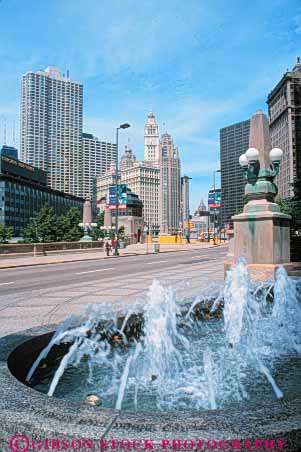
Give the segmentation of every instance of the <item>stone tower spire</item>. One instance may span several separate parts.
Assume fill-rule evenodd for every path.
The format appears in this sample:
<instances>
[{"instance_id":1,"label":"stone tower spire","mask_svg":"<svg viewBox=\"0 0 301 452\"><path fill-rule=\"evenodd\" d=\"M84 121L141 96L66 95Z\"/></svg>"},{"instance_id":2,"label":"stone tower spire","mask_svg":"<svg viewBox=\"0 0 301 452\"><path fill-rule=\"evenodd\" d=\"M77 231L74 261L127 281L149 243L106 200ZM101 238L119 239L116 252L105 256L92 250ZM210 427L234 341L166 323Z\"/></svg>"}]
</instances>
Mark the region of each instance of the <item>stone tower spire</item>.
<instances>
[{"instance_id":1,"label":"stone tower spire","mask_svg":"<svg viewBox=\"0 0 301 452\"><path fill-rule=\"evenodd\" d=\"M159 135L158 126L153 112L150 112L148 115L144 133L144 160L150 162L154 162L159 163Z\"/></svg>"}]
</instances>

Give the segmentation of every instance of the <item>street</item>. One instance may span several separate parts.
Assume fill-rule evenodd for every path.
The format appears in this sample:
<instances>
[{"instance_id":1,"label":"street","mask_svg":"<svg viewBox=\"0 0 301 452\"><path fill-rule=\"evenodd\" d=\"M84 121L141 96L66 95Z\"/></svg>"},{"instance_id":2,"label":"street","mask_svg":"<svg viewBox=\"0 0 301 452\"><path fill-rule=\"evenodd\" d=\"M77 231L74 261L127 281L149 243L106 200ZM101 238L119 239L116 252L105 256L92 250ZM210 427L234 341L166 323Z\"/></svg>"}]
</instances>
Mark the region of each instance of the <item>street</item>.
<instances>
[{"instance_id":1,"label":"street","mask_svg":"<svg viewBox=\"0 0 301 452\"><path fill-rule=\"evenodd\" d=\"M78 314L90 303L114 302L121 299L126 303L131 303L144 296L153 279L157 278L165 284L176 284L183 283L179 290L182 297L191 297L212 283L223 281L223 261L227 251L227 247L221 246L203 249L134 256L57 264L0 270L0 336L24 329L43 324L56 323L61 321L72 314Z\"/></svg>"}]
</instances>

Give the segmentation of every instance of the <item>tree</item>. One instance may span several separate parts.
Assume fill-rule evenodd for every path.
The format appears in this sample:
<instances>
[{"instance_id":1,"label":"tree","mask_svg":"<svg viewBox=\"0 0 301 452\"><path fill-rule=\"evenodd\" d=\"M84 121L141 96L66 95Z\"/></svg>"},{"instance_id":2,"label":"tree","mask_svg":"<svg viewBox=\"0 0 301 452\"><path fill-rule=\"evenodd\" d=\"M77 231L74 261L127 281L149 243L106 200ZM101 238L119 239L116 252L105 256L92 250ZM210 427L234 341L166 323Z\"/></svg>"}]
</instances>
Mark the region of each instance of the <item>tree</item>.
<instances>
[{"instance_id":1,"label":"tree","mask_svg":"<svg viewBox=\"0 0 301 452\"><path fill-rule=\"evenodd\" d=\"M285 199L278 198L276 201L279 207L281 212L285 214L292 215L292 209L288 201L284 200Z\"/></svg>"},{"instance_id":2,"label":"tree","mask_svg":"<svg viewBox=\"0 0 301 452\"><path fill-rule=\"evenodd\" d=\"M5 226L4 224L0 223L0 243L6 243L12 238L13 232L12 228L10 227Z\"/></svg>"},{"instance_id":3,"label":"tree","mask_svg":"<svg viewBox=\"0 0 301 452\"><path fill-rule=\"evenodd\" d=\"M284 200L285 199L280 199L277 199L277 204L279 205L280 209L281 212L287 214L291 216L291 227L294 229L300 229L301 219L301 201L297 199L293 198Z\"/></svg>"},{"instance_id":4,"label":"tree","mask_svg":"<svg viewBox=\"0 0 301 452\"><path fill-rule=\"evenodd\" d=\"M123 224L122 227L121 225L118 231L118 235L121 240L124 240L125 238L125 228Z\"/></svg>"},{"instance_id":5,"label":"tree","mask_svg":"<svg viewBox=\"0 0 301 452\"><path fill-rule=\"evenodd\" d=\"M103 212L97 216L95 220L95 224L96 223L98 228L102 227L104 224L104 218L105 212Z\"/></svg>"},{"instance_id":6,"label":"tree","mask_svg":"<svg viewBox=\"0 0 301 452\"><path fill-rule=\"evenodd\" d=\"M59 223L58 232L59 232L58 237L58 241L65 241L70 242L75 241L79 241L83 234L83 229L78 225L82 222L80 210L75 207L69 209L66 215L60 217L58 223Z\"/></svg>"},{"instance_id":7,"label":"tree","mask_svg":"<svg viewBox=\"0 0 301 452\"><path fill-rule=\"evenodd\" d=\"M57 241L59 234L59 224L58 219L52 207L44 206L40 211L36 217L32 219L28 225L24 228L23 233L24 241L29 243L40 242L44 243Z\"/></svg>"},{"instance_id":8,"label":"tree","mask_svg":"<svg viewBox=\"0 0 301 452\"><path fill-rule=\"evenodd\" d=\"M31 220L25 228L24 227L23 234L23 241L26 243L35 243L39 242L38 227L36 220L37 219L31 219Z\"/></svg>"}]
</instances>

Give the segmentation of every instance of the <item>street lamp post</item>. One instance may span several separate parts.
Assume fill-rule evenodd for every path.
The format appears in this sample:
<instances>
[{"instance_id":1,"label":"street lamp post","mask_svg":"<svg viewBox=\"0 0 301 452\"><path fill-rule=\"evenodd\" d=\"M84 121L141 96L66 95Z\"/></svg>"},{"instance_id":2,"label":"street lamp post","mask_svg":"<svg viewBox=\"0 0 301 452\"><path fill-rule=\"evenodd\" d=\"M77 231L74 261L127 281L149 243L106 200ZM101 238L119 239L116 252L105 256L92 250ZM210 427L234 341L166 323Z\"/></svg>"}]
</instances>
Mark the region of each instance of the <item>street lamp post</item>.
<instances>
[{"instance_id":1,"label":"street lamp post","mask_svg":"<svg viewBox=\"0 0 301 452\"><path fill-rule=\"evenodd\" d=\"M115 197L115 208L116 206L115 213L115 232L116 236L115 245L114 256L118 256L119 255L118 250L118 202L118 173L119 169L118 164L118 146L119 130L122 129L126 129L130 127L130 124L126 123L125 123L120 125L120 126L116 128L116 164L115 185L115 192L116 190Z\"/></svg>"},{"instance_id":2,"label":"street lamp post","mask_svg":"<svg viewBox=\"0 0 301 452\"><path fill-rule=\"evenodd\" d=\"M214 207L214 216L213 233L213 237L215 243L215 232L216 216L216 207ZM213 180L214 196L214 200L215 198L215 175L216 173L220 173L221 171L220 169L218 170L213 171Z\"/></svg>"}]
</instances>

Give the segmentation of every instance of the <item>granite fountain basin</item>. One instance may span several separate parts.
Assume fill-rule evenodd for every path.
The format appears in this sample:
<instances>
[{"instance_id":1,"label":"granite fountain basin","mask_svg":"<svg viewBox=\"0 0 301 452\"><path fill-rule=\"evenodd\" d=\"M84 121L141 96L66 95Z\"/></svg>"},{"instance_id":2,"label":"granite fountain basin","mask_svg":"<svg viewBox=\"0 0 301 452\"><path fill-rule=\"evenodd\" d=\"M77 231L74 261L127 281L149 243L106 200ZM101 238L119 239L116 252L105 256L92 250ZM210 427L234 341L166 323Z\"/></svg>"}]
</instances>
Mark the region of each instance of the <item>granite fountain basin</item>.
<instances>
[{"instance_id":1,"label":"granite fountain basin","mask_svg":"<svg viewBox=\"0 0 301 452\"><path fill-rule=\"evenodd\" d=\"M78 331L83 332L83 325L87 325L87 320L79 329L75 328L76 335L72 341L58 341L48 354L46 361L41 361L32 373L33 365L42 352L63 330L56 325L39 327L8 336L0 339L0 411L1 451L11 450L9 442L14 435L27 435L22 440L28 447L16 450L38 450L33 446L40 445L39 450L53 450L53 444L45 441L69 441L70 449L92 448L99 450L105 446L110 450L276 450L298 451L301 443L301 404L300 391L283 393L272 383L277 397L269 398L260 397L253 403L235 401L225 406L219 405L218 392L209 395L210 410L206 405L197 410L193 404L187 409L165 409L148 408L143 405L134 410L124 404L125 397L120 401L119 408L88 405L81 396L76 400L65 397L57 398L57 384L50 396L33 388L38 386L31 379L34 372L38 379L57 362L55 376L78 338ZM255 351L253 328L244 336L250 321L249 316L256 318L256 307L250 301L250 290L240 291L241 287L248 287L246 272L242 264L238 273L234 273L225 285L224 304L220 306L225 324L225 339L231 352L241 342ZM129 320L133 317L128 316L122 339L129 342L132 336L136 351L132 355L132 363L135 362L140 334L148 351L155 347L155 359L160 349L168 339L165 335L170 325L174 328L173 322L162 328L162 319L158 313L167 313L173 317L174 307L170 292L165 292L164 302L153 305L141 315L134 314L134 323ZM292 296L287 277L281 274L274 288L274 298L279 300L274 315L279 324L279 337L286 318L290 314L280 295L284 289L292 301L296 294ZM156 328L161 328L157 345L149 341L153 336L147 337L152 328ZM206 310L199 312L202 321L216 322ZM93 335L85 336L89 343L93 340L102 341L103 337L94 331ZM183 318L177 318L177 322L185 329L185 322L190 321L187 312ZM205 373L214 379L214 359ZM261 362L261 366L268 381L273 383L273 379ZM298 349L299 345L287 336L290 345ZM241 297L245 297L245 315L241 307ZM119 380L127 382L124 369ZM86 343L81 337L77 350ZM163 292L157 284L155 292L159 290L161 300ZM128 367L129 360L126 356L124 368ZM62 442L54 444L57 451ZM218 305L213 311L219 316ZM260 361L260 354L256 352L256 360ZM247 312L246 323L241 322ZM261 322L255 327L260 330ZM141 334L144 324L148 325ZM161 360L155 365L162 366ZM238 307L234 315L232 309ZM104 339L112 341L112 336ZM164 360L169 358L162 353ZM212 389L209 378L208 387ZM245 285L242 280L246 276ZM92 442L84 444L85 440ZM66 365L63 370L68 370Z\"/></svg>"}]
</instances>

